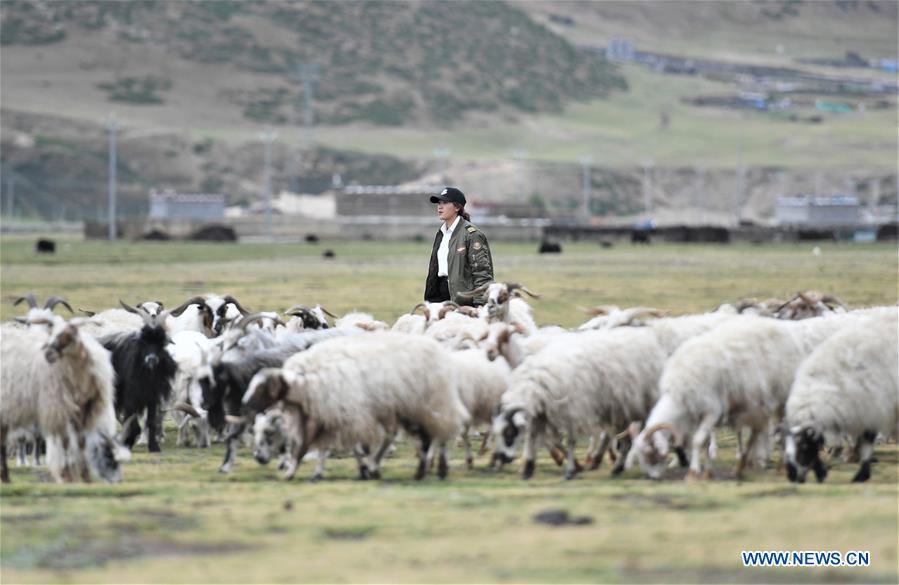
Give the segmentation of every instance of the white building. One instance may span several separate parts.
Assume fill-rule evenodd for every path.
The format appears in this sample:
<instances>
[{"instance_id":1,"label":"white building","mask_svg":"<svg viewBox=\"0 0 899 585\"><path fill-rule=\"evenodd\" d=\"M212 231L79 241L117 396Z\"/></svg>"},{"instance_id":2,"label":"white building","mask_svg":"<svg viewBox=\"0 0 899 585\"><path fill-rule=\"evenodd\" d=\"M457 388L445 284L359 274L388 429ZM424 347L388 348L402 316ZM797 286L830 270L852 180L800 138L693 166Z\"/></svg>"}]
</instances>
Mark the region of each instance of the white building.
<instances>
[{"instance_id":1,"label":"white building","mask_svg":"<svg viewBox=\"0 0 899 585\"><path fill-rule=\"evenodd\" d=\"M860 211L861 207L859 200L853 196L796 196L794 197L781 197L776 200L775 215L778 224L785 225L819 227L857 226L861 221Z\"/></svg>"},{"instance_id":2,"label":"white building","mask_svg":"<svg viewBox=\"0 0 899 585\"><path fill-rule=\"evenodd\" d=\"M159 191L152 189L149 194L149 219L154 220L166 220L179 219L209 221L223 219L225 211L225 196L220 194L179 193L169 189Z\"/></svg>"}]
</instances>

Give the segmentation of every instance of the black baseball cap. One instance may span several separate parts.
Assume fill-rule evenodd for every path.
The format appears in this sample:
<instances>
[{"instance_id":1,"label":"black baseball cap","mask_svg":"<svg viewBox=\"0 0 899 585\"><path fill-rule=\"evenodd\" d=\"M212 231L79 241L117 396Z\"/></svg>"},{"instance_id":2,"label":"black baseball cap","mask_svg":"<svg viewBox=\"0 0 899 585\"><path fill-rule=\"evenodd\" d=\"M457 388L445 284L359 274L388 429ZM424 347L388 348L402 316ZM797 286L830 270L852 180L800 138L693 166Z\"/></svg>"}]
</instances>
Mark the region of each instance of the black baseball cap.
<instances>
[{"instance_id":1,"label":"black baseball cap","mask_svg":"<svg viewBox=\"0 0 899 585\"><path fill-rule=\"evenodd\" d=\"M466 199L464 193L460 190L454 187L445 187L441 193L430 197L430 203L437 203L441 201L446 202L456 203L464 206L466 203Z\"/></svg>"}]
</instances>

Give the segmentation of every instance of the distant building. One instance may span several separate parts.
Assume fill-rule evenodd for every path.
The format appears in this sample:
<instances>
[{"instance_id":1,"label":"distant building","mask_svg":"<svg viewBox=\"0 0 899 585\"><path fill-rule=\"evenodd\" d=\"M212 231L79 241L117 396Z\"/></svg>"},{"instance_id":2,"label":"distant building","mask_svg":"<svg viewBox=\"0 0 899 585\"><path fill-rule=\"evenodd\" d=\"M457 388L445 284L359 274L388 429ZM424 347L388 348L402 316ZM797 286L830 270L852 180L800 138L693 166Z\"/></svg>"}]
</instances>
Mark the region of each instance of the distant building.
<instances>
[{"instance_id":1,"label":"distant building","mask_svg":"<svg viewBox=\"0 0 899 585\"><path fill-rule=\"evenodd\" d=\"M822 227L854 226L860 224L860 202L855 196L809 196L781 197L777 199L775 210L776 220L782 225Z\"/></svg>"},{"instance_id":2,"label":"distant building","mask_svg":"<svg viewBox=\"0 0 899 585\"><path fill-rule=\"evenodd\" d=\"M434 215L434 204L430 203L429 197L438 193L444 187L435 185L389 186L370 186L350 185L343 188L337 195L336 210L338 216L409 216L430 217Z\"/></svg>"},{"instance_id":3,"label":"distant building","mask_svg":"<svg viewBox=\"0 0 899 585\"><path fill-rule=\"evenodd\" d=\"M149 219L154 220L199 220L204 221L219 220L223 218L225 213L225 196L220 194L180 193L168 189L160 191L152 189L149 194Z\"/></svg>"}]
</instances>

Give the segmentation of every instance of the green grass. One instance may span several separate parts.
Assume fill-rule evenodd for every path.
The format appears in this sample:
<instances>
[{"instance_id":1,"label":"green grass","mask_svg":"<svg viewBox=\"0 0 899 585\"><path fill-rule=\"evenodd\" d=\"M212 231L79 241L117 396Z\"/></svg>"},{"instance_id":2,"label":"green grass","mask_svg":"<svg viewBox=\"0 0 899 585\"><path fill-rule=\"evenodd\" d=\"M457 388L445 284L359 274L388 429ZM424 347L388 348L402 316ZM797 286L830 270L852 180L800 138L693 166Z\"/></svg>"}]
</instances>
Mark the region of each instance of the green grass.
<instances>
[{"instance_id":1,"label":"green grass","mask_svg":"<svg viewBox=\"0 0 899 585\"><path fill-rule=\"evenodd\" d=\"M452 452L450 479L413 482L412 446L406 441L386 463L383 482L356 482L353 459L330 460L324 482L308 484L313 464L303 464L296 480L284 483L273 466L259 467L244 448L230 477L215 472L224 450L220 444L208 450L176 448L171 425L161 455L137 447L120 486L47 484L46 471L12 468L12 484L0 488L0 579L4 582L596 582L897 582L897 449L894 443L879 446L872 481L860 486L849 483L856 466L835 462L825 485L791 486L777 470L753 471L742 484L730 479L735 444L731 432L719 431L718 481L697 484L647 481L633 470L613 481L606 466L566 483L550 460L541 457L534 480L518 480L516 464L495 475L484 470L483 457L472 472L464 469L458 448ZM62 238L55 258L35 257L32 238L0 239L2 319L20 313L6 299L26 291L67 296L76 307L111 307L119 297L130 302L156 297L173 306L195 292L231 292L253 309L319 302L338 313L358 307L390 321L419 301L429 249L429 243L334 242L312 245L107 244ZM783 296L808 287L834 292L852 305L896 303L896 245L822 245L820 257L810 254L811 245L747 246L617 246L609 251L590 244L567 244L561 257L538 257L533 243L496 243L493 247L498 279L520 281L545 296L533 304L538 322L574 325L586 319L576 307L609 303L654 306L679 313L706 309L745 296ZM862 569L743 569L741 550L870 550L873 566ZM552 528L532 522L533 515L553 507L594 518L589 526ZM323 246L336 250L338 259L327 263L319 256Z\"/></svg>"}]
</instances>

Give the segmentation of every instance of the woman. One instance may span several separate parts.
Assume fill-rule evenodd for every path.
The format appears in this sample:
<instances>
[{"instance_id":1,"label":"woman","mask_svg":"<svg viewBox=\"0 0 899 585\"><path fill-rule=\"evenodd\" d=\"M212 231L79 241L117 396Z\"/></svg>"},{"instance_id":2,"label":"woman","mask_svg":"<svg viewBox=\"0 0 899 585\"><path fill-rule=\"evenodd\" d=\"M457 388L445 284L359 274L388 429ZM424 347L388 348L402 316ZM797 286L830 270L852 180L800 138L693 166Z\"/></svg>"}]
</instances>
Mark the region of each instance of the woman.
<instances>
[{"instance_id":1,"label":"woman","mask_svg":"<svg viewBox=\"0 0 899 585\"><path fill-rule=\"evenodd\" d=\"M438 195L430 197L430 201L437 204L437 216L443 220L443 224L437 233L433 246L424 297L427 302L439 302L452 300L461 305L481 305L484 301L482 297L474 297L458 294L469 291L493 281L493 269L492 258L486 237L479 229L470 223L470 216L465 211L466 198L460 189L448 186Z\"/></svg>"}]
</instances>

